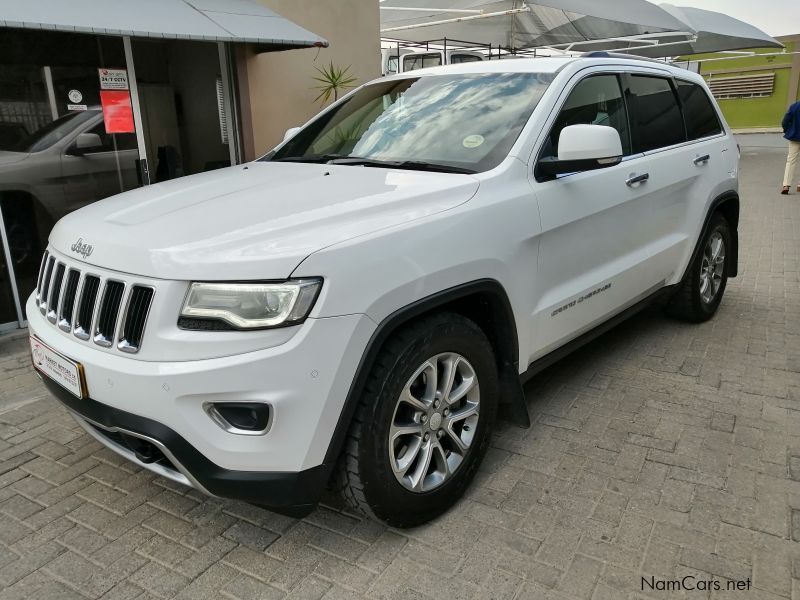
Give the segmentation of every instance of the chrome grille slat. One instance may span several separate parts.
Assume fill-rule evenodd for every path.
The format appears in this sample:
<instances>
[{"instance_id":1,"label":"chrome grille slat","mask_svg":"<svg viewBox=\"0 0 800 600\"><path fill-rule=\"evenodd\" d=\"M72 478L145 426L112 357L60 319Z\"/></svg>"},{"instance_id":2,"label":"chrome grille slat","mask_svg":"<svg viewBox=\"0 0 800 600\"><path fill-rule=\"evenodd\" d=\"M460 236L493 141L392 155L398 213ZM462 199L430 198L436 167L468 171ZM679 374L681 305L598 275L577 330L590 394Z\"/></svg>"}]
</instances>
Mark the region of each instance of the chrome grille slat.
<instances>
[{"instance_id":1,"label":"chrome grille slat","mask_svg":"<svg viewBox=\"0 0 800 600\"><path fill-rule=\"evenodd\" d=\"M102 347L132 354L139 352L155 292L155 287L82 270L81 265L73 265L69 260L61 261L48 249L43 255L37 281L35 299L38 307L47 320L65 333L70 333L82 341L91 341Z\"/></svg>"},{"instance_id":2,"label":"chrome grille slat","mask_svg":"<svg viewBox=\"0 0 800 600\"><path fill-rule=\"evenodd\" d=\"M68 273L64 289L61 308L59 312L59 317L57 323L59 328L66 332L70 332L72 325L74 312L74 308L77 295L77 291L80 278L80 272L74 269L70 269Z\"/></svg>"},{"instance_id":3,"label":"chrome grille slat","mask_svg":"<svg viewBox=\"0 0 800 600\"><path fill-rule=\"evenodd\" d=\"M47 262L49 256L49 252L45 251L41 262L40 269L37 282L36 293L35 297L38 304L41 299L42 286L45 270L45 266Z\"/></svg>"},{"instance_id":4,"label":"chrome grille slat","mask_svg":"<svg viewBox=\"0 0 800 600\"><path fill-rule=\"evenodd\" d=\"M41 290L39 307L41 312L45 315L47 308L47 302L49 294L50 282L55 262L55 258L51 256L48 260L42 284L42 290Z\"/></svg>"},{"instance_id":5,"label":"chrome grille slat","mask_svg":"<svg viewBox=\"0 0 800 600\"><path fill-rule=\"evenodd\" d=\"M118 347L121 351L128 353L137 353L141 345L144 330L154 294L154 288L136 285L132 288L121 326Z\"/></svg>"},{"instance_id":6,"label":"chrome grille slat","mask_svg":"<svg viewBox=\"0 0 800 600\"><path fill-rule=\"evenodd\" d=\"M99 345L105 347L110 347L113 343L119 316L119 312L121 305L125 287L124 283L114 280L107 280L98 306L98 312L96 324L94 330L94 342Z\"/></svg>"},{"instance_id":7,"label":"chrome grille slat","mask_svg":"<svg viewBox=\"0 0 800 600\"><path fill-rule=\"evenodd\" d=\"M46 318L52 323L56 323L63 283L64 283L63 279L66 268L65 263L57 263L57 264L50 287L50 296L47 303L47 309Z\"/></svg>"},{"instance_id":8,"label":"chrome grille slat","mask_svg":"<svg viewBox=\"0 0 800 600\"><path fill-rule=\"evenodd\" d=\"M75 321L74 331L74 335L80 339L85 340L89 340L93 325L93 321L96 310L97 298L100 286L100 278L93 275L85 275L84 280L78 305L78 309Z\"/></svg>"}]
</instances>

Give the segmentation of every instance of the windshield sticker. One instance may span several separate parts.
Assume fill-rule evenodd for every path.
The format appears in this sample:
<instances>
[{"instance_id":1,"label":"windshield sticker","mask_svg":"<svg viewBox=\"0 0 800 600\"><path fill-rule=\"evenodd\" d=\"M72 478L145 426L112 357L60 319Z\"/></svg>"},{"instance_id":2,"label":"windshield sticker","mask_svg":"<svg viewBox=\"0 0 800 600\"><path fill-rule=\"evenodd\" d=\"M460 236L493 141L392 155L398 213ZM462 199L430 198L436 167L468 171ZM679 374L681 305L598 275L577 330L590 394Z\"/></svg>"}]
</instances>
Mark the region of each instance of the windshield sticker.
<instances>
[{"instance_id":1,"label":"windshield sticker","mask_svg":"<svg viewBox=\"0 0 800 600\"><path fill-rule=\"evenodd\" d=\"M462 143L464 147L469 149L476 148L480 146L484 143L485 139L482 135L475 134L465 137Z\"/></svg>"}]
</instances>

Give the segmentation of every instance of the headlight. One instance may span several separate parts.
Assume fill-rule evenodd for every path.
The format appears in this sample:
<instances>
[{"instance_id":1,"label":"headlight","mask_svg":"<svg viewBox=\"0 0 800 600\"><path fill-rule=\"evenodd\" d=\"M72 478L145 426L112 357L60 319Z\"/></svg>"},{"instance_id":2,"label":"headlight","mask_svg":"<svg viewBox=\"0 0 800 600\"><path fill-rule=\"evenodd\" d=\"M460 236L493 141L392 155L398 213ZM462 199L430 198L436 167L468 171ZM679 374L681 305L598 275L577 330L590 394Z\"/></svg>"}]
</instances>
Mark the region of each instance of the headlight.
<instances>
[{"instance_id":1,"label":"headlight","mask_svg":"<svg viewBox=\"0 0 800 600\"><path fill-rule=\"evenodd\" d=\"M322 279L302 279L278 283L192 283L182 309L181 316L191 319L212 320L222 321L237 329L257 329L290 325L302 322L308 315L316 299L322 284Z\"/></svg>"}]
</instances>

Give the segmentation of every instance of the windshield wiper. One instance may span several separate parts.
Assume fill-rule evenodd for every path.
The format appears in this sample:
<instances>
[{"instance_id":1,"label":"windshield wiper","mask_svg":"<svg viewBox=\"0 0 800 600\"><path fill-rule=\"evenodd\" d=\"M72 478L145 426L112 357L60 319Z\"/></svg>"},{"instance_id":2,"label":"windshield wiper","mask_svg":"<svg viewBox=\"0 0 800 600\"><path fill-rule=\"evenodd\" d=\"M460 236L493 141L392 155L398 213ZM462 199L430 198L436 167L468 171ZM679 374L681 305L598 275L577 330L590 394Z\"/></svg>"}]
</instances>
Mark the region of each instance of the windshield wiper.
<instances>
[{"instance_id":1,"label":"windshield wiper","mask_svg":"<svg viewBox=\"0 0 800 600\"><path fill-rule=\"evenodd\" d=\"M461 174L476 174L475 170L459 167L424 161L395 161L374 159L357 157L334 158L328 161L329 164L340 165L346 165L413 170Z\"/></svg>"}]
</instances>

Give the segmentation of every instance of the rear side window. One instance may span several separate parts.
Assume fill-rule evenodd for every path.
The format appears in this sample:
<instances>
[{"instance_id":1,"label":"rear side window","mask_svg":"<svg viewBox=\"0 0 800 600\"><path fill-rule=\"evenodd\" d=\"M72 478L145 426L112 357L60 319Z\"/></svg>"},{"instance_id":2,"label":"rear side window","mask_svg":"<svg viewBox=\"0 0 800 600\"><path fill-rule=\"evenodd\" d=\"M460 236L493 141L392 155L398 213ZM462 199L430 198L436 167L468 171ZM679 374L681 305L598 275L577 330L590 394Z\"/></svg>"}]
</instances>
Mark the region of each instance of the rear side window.
<instances>
[{"instance_id":1,"label":"rear side window","mask_svg":"<svg viewBox=\"0 0 800 600\"><path fill-rule=\"evenodd\" d=\"M708 95L702 86L682 80L677 80L677 90L682 103L688 136L691 141L719 134L722 132L722 127L715 109Z\"/></svg>"},{"instance_id":2,"label":"rear side window","mask_svg":"<svg viewBox=\"0 0 800 600\"><path fill-rule=\"evenodd\" d=\"M633 146L634 153L645 152L686 142L686 135L680 106L670 80L661 77L630 75L627 79L629 83L628 94Z\"/></svg>"},{"instance_id":3,"label":"rear side window","mask_svg":"<svg viewBox=\"0 0 800 600\"><path fill-rule=\"evenodd\" d=\"M630 155L630 139L626 112L618 77L614 75L593 75L584 79L573 89L558 116L543 149L542 157L557 157L560 134L565 127L580 124L593 124L613 127L619 132L624 154Z\"/></svg>"},{"instance_id":4,"label":"rear side window","mask_svg":"<svg viewBox=\"0 0 800 600\"><path fill-rule=\"evenodd\" d=\"M473 55L461 54L452 54L450 60L451 64L457 64L474 62L478 62L483 61L481 57Z\"/></svg>"},{"instance_id":5,"label":"rear side window","mask_svg":"<svg viewBox=\"0 0 800 600\"><path fill-rule=\"evenodd\" d=\"M405 72L442 65L442 60L441 55L437 53L429 54L407 55L403 58L404 72Z\"/></svg>"}]
</instances>

